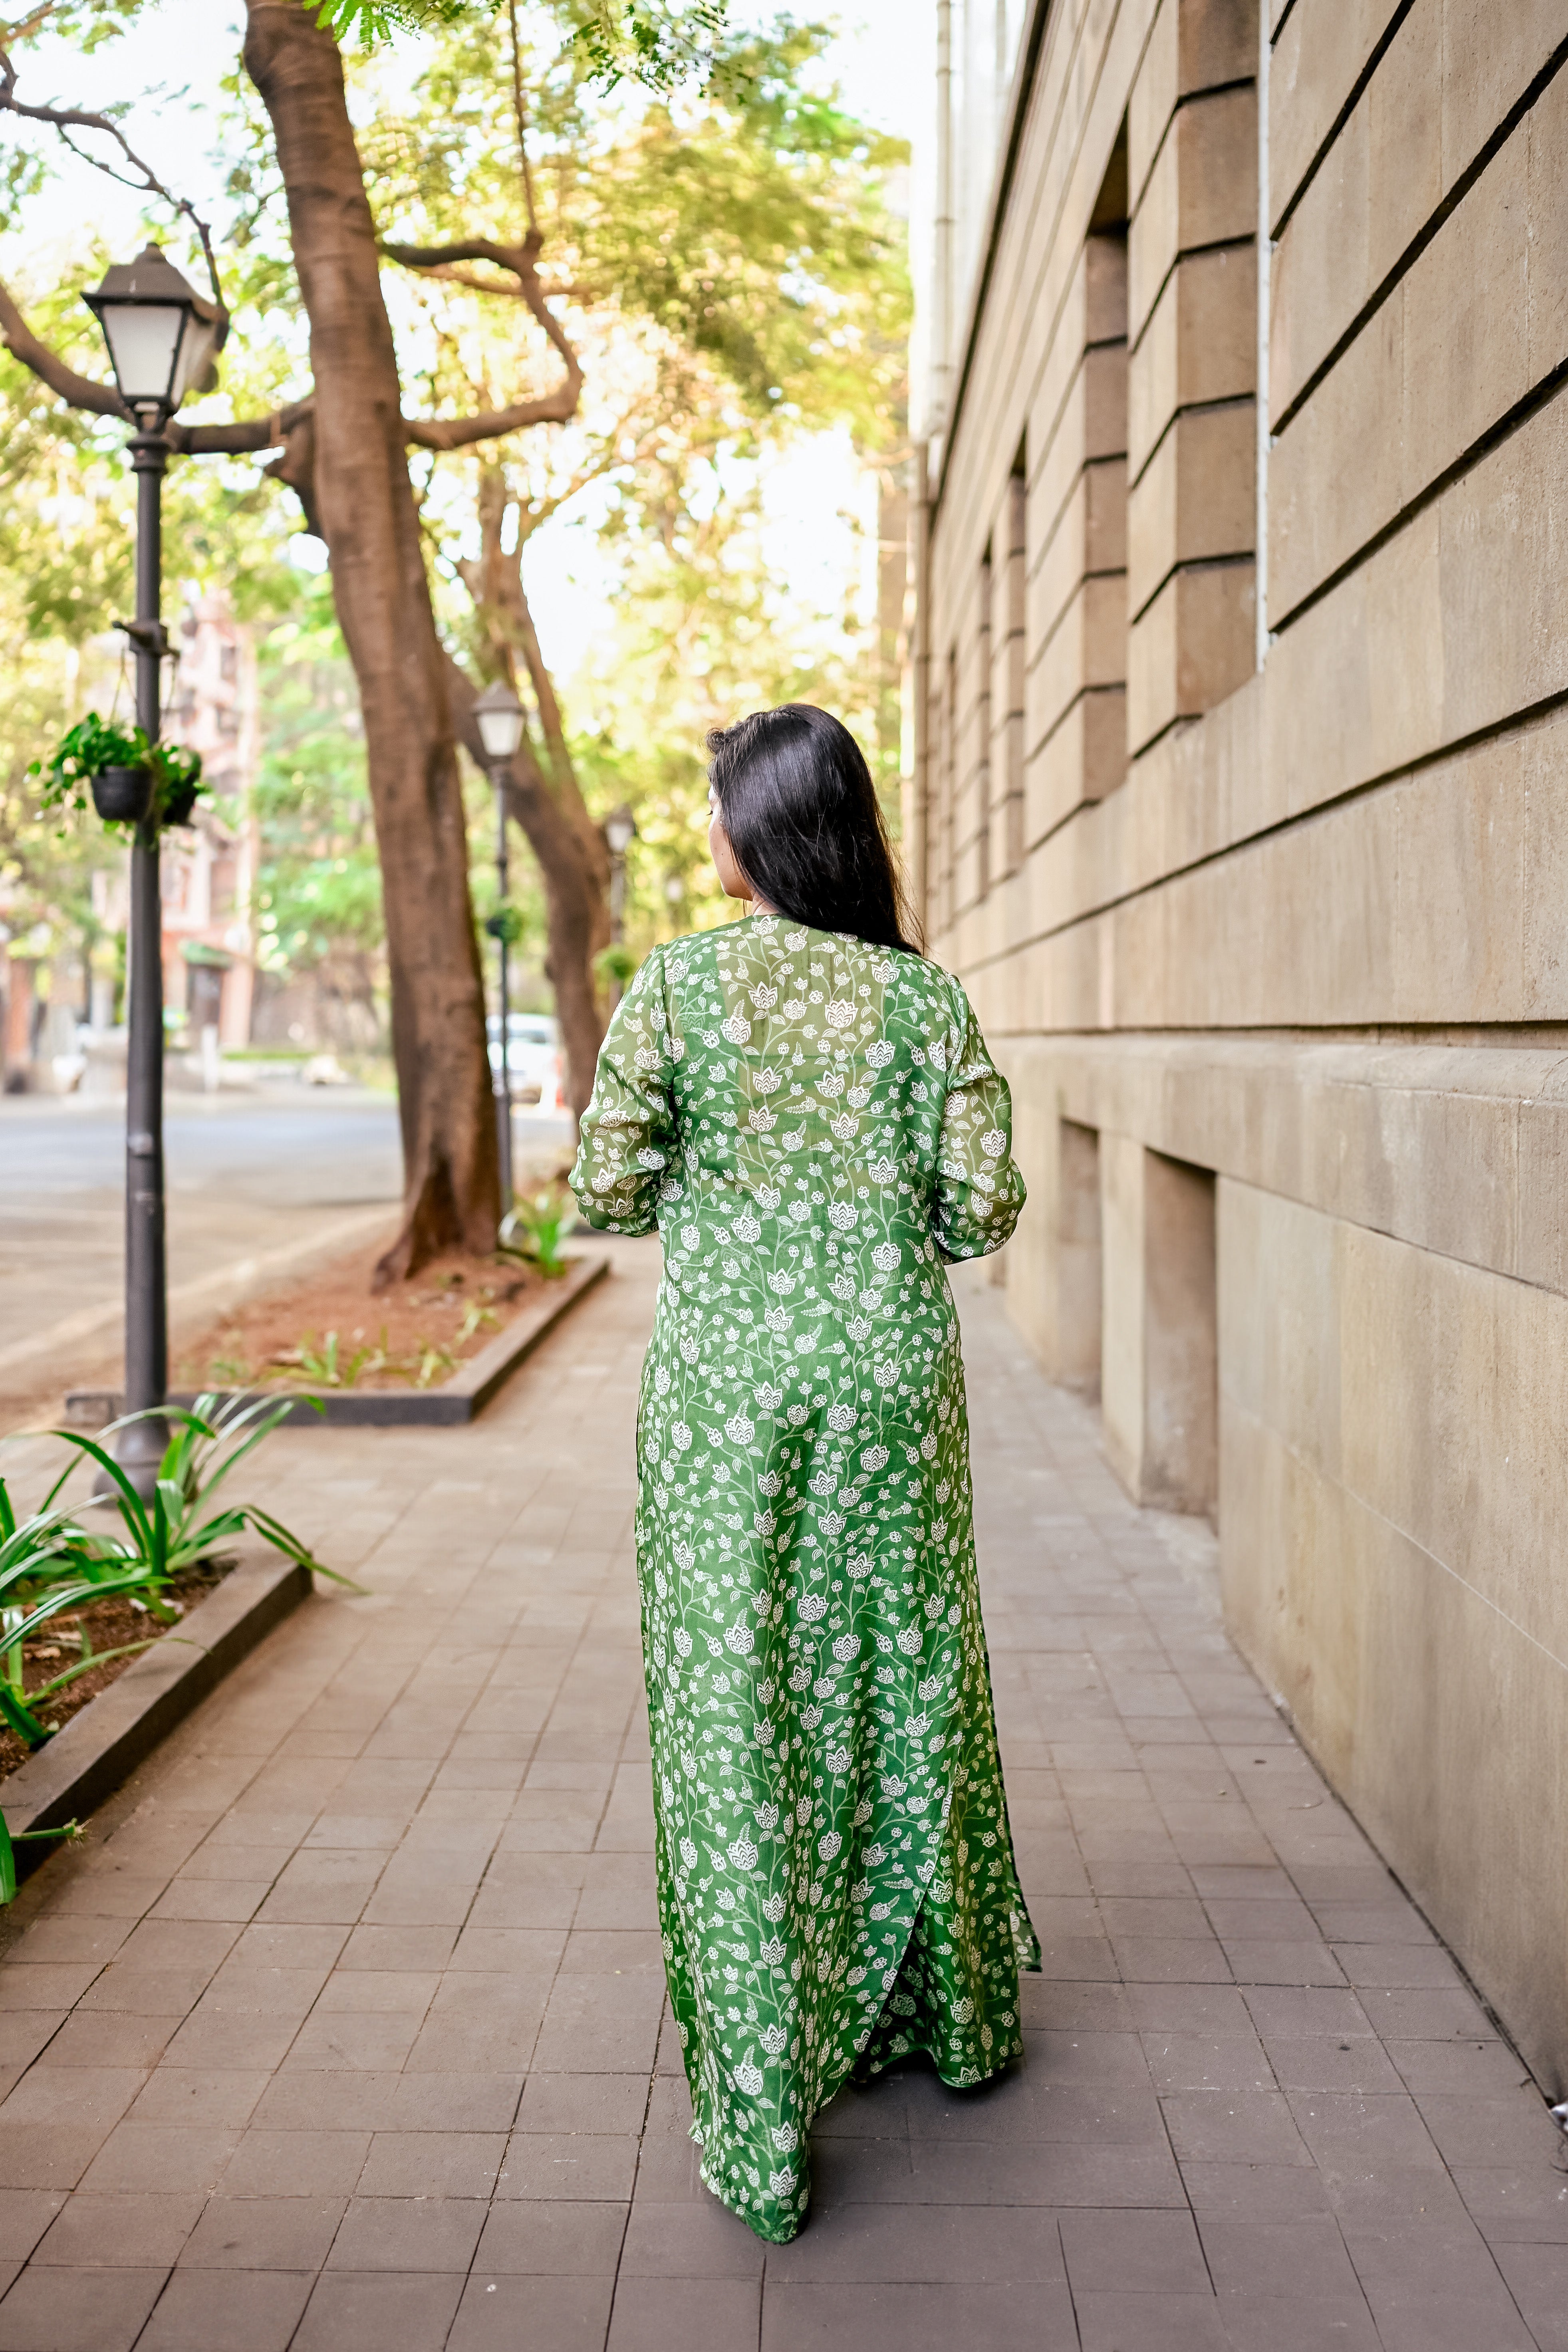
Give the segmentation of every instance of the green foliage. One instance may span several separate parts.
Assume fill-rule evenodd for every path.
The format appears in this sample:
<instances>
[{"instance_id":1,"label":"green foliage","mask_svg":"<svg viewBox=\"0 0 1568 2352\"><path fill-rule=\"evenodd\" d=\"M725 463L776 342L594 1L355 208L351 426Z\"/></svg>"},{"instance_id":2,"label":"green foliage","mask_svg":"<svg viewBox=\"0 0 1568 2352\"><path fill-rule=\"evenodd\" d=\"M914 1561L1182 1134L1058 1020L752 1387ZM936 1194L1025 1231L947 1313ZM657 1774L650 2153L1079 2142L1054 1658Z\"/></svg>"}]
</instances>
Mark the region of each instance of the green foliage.
<instances>
[{"instance_id":1,"label":"green foliage","mask_svg":"<svg viewBox=\"0 0 1568 2352\"><path fill-rule=\"evenodd\" d=\"M29 1695L24 1693L23 1646L54 1617L120 1593L148 1592L149 1579L107 1564L100 1546L82 1528L76 1507L56 1504L65 1476L61 1475L39 1511L18 1522L5 1481L0 1479L0 1718L32 1748L51 1736L35 1709L91 1664L102 1662L101 1655L88 1659Z\"/></svg>"},{"instance_id":2,"label":"green foliage","mask_svg":"<svg viewBox=\"0 0 1568 2352\"><path fill-rule=\"evenodd\" d=\"M94 1539L95 1556L129 1579L138 1575L155 1595L168 1581L248 1529L308 1570L358 1591L353 1580L325 1567L284 1524L255 1504L213 1508L216 1490L300 1401L321 1410L315 1399L255 1400L199 1396L194 1412L163 1409L175 1430L162 1458L151 1506L143 1502L102 1442L60 1430L53 1433L93 1460L113 1485L125 1533ZM132 1414L108 1426L104 1439L148 1414Z\"/></svg>"},{"instance_id":3,"label":"green foliage","mask_svg":"<svg viewBox=\"0 0 1568 2352\"><path fill-rule=\"evenodd\" d=\"M379 981L384 937L381 883L357 691L322 583L303 593L305 611L270 631L259 651L259 678L264 717L262 760L251 805L262 831L262 851L255 898L261 963L282 978L322 971L328 966L344 992L371 996Z\"/></svg>"},{"instance_id":4,"label":"green foliage","mask_svg":"<svg viewBox=\"0 0 1568 2352\"><path fill-rule=\"evenodd\" d=\"M662 93L692 78L702 81L713 71L727 16L727 0L685 0L685 5L669 5L669 0L593 0L574 36L596 77L609 89L626 78ZM495 15L501 0L319 0L317 22L342 40L355 37L369 48L401 32L426 32L455 25L465 18Z\"/></svg>"},{"instance_id":5,"label":"green foliage","mask_svg":"<svg viewBox=\"0 0 1568 2352\"><path fill-rule=\"evenodd\" d=\"M529 1196L518 1198L513 1213L502 1223L502 1254L536 1265L546 1276L556 1277L568 1272L569 1263L562 1255L561 1244L579 1223L575 1204L570 1192L564 1186L542 1189Z\"/></svg>"},{"instance_id":6,"label":"green foliage","mask_svg":"<svg viewBox=\"0 0 1568 2352\"><path fill-rule=\"evenodd\" d=\"M66 732L48 759L33 761L26 773L46 779L38 802L41 809L87 812L89 780L113 767L151 769L153 779L155 810L160 814L200 789L201 756L174 744L153 745L141 727L125 728L102 719L93 709Z\"/></svg>"}]
</instances>

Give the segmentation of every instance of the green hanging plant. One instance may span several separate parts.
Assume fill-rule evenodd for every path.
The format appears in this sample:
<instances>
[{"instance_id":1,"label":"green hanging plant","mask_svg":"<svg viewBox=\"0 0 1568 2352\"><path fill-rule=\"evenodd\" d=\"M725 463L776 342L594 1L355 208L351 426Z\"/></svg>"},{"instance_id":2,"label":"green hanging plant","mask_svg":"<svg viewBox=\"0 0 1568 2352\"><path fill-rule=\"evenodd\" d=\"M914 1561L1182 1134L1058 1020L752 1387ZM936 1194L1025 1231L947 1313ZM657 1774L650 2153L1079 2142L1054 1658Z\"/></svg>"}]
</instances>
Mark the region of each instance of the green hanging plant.
<instances>
[{"instance_id":1,"label":"green hanging plant","mask_svg":"<svg viewBox=\"0 0 1568 2352\"><path fill-rule=\"evenodd\" d=\"M152 814L160 824L186 823L201 784L201 755L176 745L152 744L142 727L122 727L90 711L66 732L48 759L33 761L26 773L44 780L39 804L45 810L86 814L92 780L111 769L147 770L153 780Z\"/></svg>"}]
</instances>

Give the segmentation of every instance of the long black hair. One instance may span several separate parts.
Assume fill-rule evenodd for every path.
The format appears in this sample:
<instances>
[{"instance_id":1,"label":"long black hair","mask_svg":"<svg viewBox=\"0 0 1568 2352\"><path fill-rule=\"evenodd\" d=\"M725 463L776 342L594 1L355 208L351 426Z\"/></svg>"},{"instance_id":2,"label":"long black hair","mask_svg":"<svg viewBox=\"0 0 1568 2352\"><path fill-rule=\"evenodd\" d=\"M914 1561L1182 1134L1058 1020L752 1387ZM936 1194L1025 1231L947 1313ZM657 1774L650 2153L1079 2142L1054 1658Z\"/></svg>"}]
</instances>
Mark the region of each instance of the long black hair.
<instances>
[{"instance_id":1,"label":"long black hair","mask_svg":"<svg viewBox=\"0 0 1568 2352\"><path fill-rule=\"evenodd\" d=\"M710 732L710 780L732 852L757 896L780 912L809 927L857 936L869 943L921 952L918 931L905 907L869 769L852 734L838 719L815 706L793 703L746 716L731 727Z\"/></svg>"}]
</instances>

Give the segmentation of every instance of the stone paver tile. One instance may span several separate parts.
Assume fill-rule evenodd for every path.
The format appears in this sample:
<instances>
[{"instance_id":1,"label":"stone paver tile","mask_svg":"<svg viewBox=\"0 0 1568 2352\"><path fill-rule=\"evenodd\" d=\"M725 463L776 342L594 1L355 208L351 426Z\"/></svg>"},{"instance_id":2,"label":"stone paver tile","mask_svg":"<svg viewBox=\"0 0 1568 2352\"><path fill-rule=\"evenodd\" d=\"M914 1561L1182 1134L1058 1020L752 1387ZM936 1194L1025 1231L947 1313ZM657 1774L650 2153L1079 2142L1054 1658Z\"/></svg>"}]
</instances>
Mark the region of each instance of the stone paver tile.
<instances>
[{"instance_id":1,"label":"stone paver tile","mask_svg":"<svg viewBox=\"0 0 1568 2352\"><path fill-rule=\"evenodd\" d=\"M178 2271L170 2278L143 2335L138 2340L138 2352L210 2352L220 2344L224 2352L286 2352L312 2287L312 2273L258 2271L219 2273L198 2271Z\"/></svg>"},{"instance_id":2,"label":"stone paver tile","mask_svg":"<svg viewBox=\"0 0 1568 2352\"><path fill-rule=\"evenodd\" d=\"M1262 2045L1254 2034L1146 2033L1142 2038L1149 2074L1160 2094L1195 2090L1271 2090L1277 2087L1275 2073Z\"/></svg>"},{"instance_id":3,"label":"stone paver tile","mask_svg":"<svg viewBox=\"0 0 1568 2352\"><path fill-rule=\"evenodd\" d=\"M69 2189L82 2178L102 2144L103 2134L89 2127L37 2124L14 2126L0 2135L0 2190Z\"/></svg>"},{"instance_id":4,"label":"stone paver tile","mask_svg":"<svg viewBox=\"0 0 1568 2352\"><path fill-rule=\"evenodd\" d=\"M1568 2248L1556 2244L1501 2245L1495 2249L1500 2269L1525 2320L1542 2352L1568 2352Z\"/></svg>"},{"instance_id":5,"label":"stone paver tile","mask_svg":"<svg viewBox=\"0 0 1568 2352\"><path fill-rule=\"evenodd\" d=\"M145 2267L60 2269L28 2266L0 2302L0 2352L131 2352L164 2284L165 2269Z\"/></svg>"},{"instance_id":6,"label":"stone paver tile","mask_svg":"<svg viewBox=\"0 0 1568 2352\"><path fill-rule=\"evenodd\" d=\"M1342 2169L1349 2163L1387 2164L1439 2169L1442 2160L1418 2105L1407 2093L1301 2092L1289 2095L1296 2124L1319 2164Z\"/></svg>"},{"instance_id":7,"label":"stone paver tile","mask_svg":"<svg viewBox=\"0 0 1568 2352\"><path fill-rule=\"evenodd\" d=\"M170 2041L165 2062L191 2071L269 2071L280 2064L298 2032L298 2023L292 2016L243 2015L219 2011L207 2011L186 2018Z\"/></svg>"},{"instance_id":8,"label":"stone paver tile","mask_svg":"<svg viewBox=\"0 0 1568 2352\"><path fill-rule=\"evenodd\" d=\"M1226 2297L1220 2306L1226 2331L1226 2352L1387 2352L1364 2298L1360 2295L1292 2300L1272 2296Z\"/></svg>"},{"instance_id":9,"label":"stone paver tile","mask_svg":"<svg viewBox=\"0 0 1568 2352\"><path fill-rule=\"evenodd\" d=\"M635 2136L605 2133L560 2134L519 2132L512 2134L495 2186L496 2198L554 2198L625 2202L630 2199L637 2167L638 2143Z\"/></svg>"},{"instance_id":10,"label":"stone paver tile","mask_svg":"<svg viewBox=\"0 0 1568 2352\"><path fill-rule=\"evenodd\" d=\"M628 2207L614 2201L574 2201L564 2200L524 2200L491 2206L474 2262L476 2273L615 2278L626 2233Z\"/></svg>"},{"instance_id":11,"label":"stone paver tile","mask_svg":"<svg viewBox=\"0 0 1568 2352\"><path fill-rule=\"evenodd\" d=\"M1248 2036L1254 2029L1241 1990L1231 1986L1139 1983L1126 1988L1125 1998L1130 2024L1142 2032L1154 2034L1196 2034L1209 2036Z\"/></svg>"},{"instance_id":12,"label":"stone paver tile","mask_svg":"<svg viewBox=\"0 0 1568 2352\"><path fill-rule=\"evenodd\" d=\"M1332 1988L1297 1988L1247 1985L1243 1995L1253 2023L1262 2036L1291 2039L1320 2035L1338 2040L1364 2035L1373 2029L1359 1994Z\"/></svg>"},{"instance_id":13,"label":"stone paver tile","mask_svg":"<svg viewBox=\"0 0 1568 2352\"><path fill-rule=\"evenodd\" d=\"M1327 2183L1315 2168L1295 2164L1205 2163L1189 2161L1183 2166L1182 2179L1198 2222L1242 2221L1260 2224L1289 2223L1331 2214L1333 2209Z\"/></svg>"},{"instance_id":14,"label":"stone paver tile","mask_svg":"<svg viewBox=\"0 0 1568 2352\"><path fill-rule=\"evenodd\" d=\"M619 2266L620 2279L761 2279L765 2245L715 2199L662 2205L638 2197L632 2205Z\"/></svg>"},{"instance_id":15,"label":"stone paver tile","mask_svg":"<svg viewBox=\"0 0 1568 2352\"><path fill-rule=\"evenodd\" d=\"M168 2191L212 2189L229 2160L240 2136L235 2129L191 2124L164 2125L126 2120L117 2125L84 2177L83 2186L93 2191L121 2192L143 2189L150 2180Z\"/></svg>"},{"instance_id":16,"label":"stone paver tile","mask_svg":"<svg viewBox=\"0 0 1568 2352\"><path fill-rule=\"evenodd\" d=\"M1257 2219L1200 2220L1202 2243L1214 2287L1222 2299L1238 2295L1258 2298L1357 2298L1359 2280L1333 2216L1326 2214L1286 2222L1267 2222Z\"/></svg>"},{"instance_id":17,"label":"stone paver tile","mask_svg":"<svg viewBox=\"0 0 1568 2352\"><path fill-rule=\"evenodd\" d=\"M318 2278L289 2352L443 2352L463 2288L460 2278L445 2273L349 2272L328 2269Z\"/></svg>"},{"instance_id":18,"label":"stone paver tile","mask_svg":"<svg viewBox=\"0 0 1568 2352\"><path fill-rule=\"evenodd\" d=\"M910 2141L907 2152L880 2142L830 2141L814 2156L814 2169L838 2198L852 2194L881 2201L965 2205L1039 2205L1061 2208L1168 2208L1184 2204L1180 2175L1166 2146Z\"/></svg>"},{"instance_id":19,"label":"stone paver tile","mask_svg":"<svg viewBox=\"0 0 1568 2352\"><path fill-rule=\"evenodd\" d=\"M761 2352L835 2352L849 2345L858 2352L951 2352L953 2345L966 2341L994 2352L1078 2352L1079 2338L1070 2295L1065 2286L1054 2284L961 2284L773 2283L770 2277L763 2297ZM650 2352L676 2351L683 2341L673 2324L668 2332L626 2336L626 2352L646 2345ZM725 2345L742 2345L746 2305L735 2304L731 2322L734 2333L710 2337ZM611 2352L623 2352L612 2325Z\"/></svg>"},{"instance_id":20,"label":"stone paver tile","mask_svg":"<svg viewBox=\"0 0 1568 2352\"><path fill-rule=\"evenodd\" d=\"M1162 2099L1163 2114L1179 2162L1249 2161L1264 2164L1308 2163L1312 2160L1283 2094L1258 2091L1215 2090L1175 2093Z\"/></svg>"},{"instance_id":21,"label":"stone paver tile","mask_svg":"<svg viewBox=\"0 0 1568 2352\"><path fill-rule=\"evenodd\" d=\"M649 2098L647 2076L641 2074L554 2074L533 2073L526 2079L517 2114L518 2131L528 2134L563 2132L627 2134L641 2130Z\"/></svg>"},{"instance_id":22,"label":"stone paver tile","mask_svg":"<svg viewBox=\"0 0 1568 2352\"><path fill-rule=\"evenodd\" d=\"M1355 1988L1460 1989L1461 1980L1451 1958L1439 1946L1428 1943L1351 1944L1333 1947L1334 1956L1347 1981Z\"/></svg>"},{"instance_id":23,"label":"stone paver tile","mask_svg":"<svg viewBox=\"0 0 1568 2352\"><path fill-rule=\"evenodd\" d=\"M354 2191L369 2151L372 2135L364 2131L301 2130L285 2131L253 2127L245 2134L222 2179L226 2198L348 2196Z\"/></svg>"},{"instance_id":24,"label":"stone paver tile","mask_svg":"<svg viewBox=\"0 0 1568 2352\"><path fill-rule=\"evenodd\" d=\"M1499 2256L1502 2247L1516 2244L1568 2245L1568 2179L1549 2162L1524 2166L1454 2166L1452 2178L1466 2208Z\"/></svg>"},{"instance_id":25,"label":"stone paver tile","mask_svg":"<svg viewBox=\"0 0 1568 2352\"><path fill-rule=\"evenodd\" d=\"M1380 2042L1369 2033L1341 2041L1326 2035L1268 2038L1265 2047L1280 2087L1289 2092L1344 2092L1364 2094L1396 2094L1407 2088Z\"/></svg>"},{"instance_id":26,"label":"stone paver tile","mask_svg":"<svg viewBox=\"0 0 1568 2352\"><path fill-rule=\"evenodd\" d=\"M328 2258L328 2267L360 2272L383 2270L467 2273L489 2210L481 2199L446 2198L358 2197L350 2201Z\"/></svg>"},{"instance_id":27,"label":"stone paver tile","mask_svg":"<svg viewBox=\"0 0 1568 2352\"><path fill-rule=\"evenodd\" d=\"M789 2245L767 2250L767 2281L844 2281L866 2284L913 2282L1060 2282L1065 2276L1058 2217L1037 2209L830 2204L815 2209L808 2229Z\"/></svg>"},{"instance_id":28,"label":"stone paver tile","mask_svg":"<svg viewBox=\"0 0 1568 2352\"><path fill-rule=\"evenodd\" d=\"M378 1973L408 1971L416 1974L437 1973L447 1966L458 1930L445 1927L398 1927L360 1925L349 1935L336 1964L338 1973L362 1969Z\"/></svg>"},{"instance_id":29,"label":"stone paver tile","mask_svg":"<svg viewBox=\"0 0 1568 2352\"><path fill-rule=\"evenodd\" d=\"M1233 1980L1233 1970L1223 1946L1215 1938L1115 1937L1112 1946L1121 1978L1128 1982L1173 1982L1184 1985L1211 1983L1228 1984Z\"/></svg>"},{"instance_id":30,"label":"stone paver tile","mask_svg":"<svg viewBox=\"0 0 1568 2352\"><path fill-rule=\"evenodd\" d=\"M142 2189L120 2193L79 2191L66 2202L33 2252L33 2263L70 2268L165 2266L174 2263L203 2212L204 2192Z\"/></svg>"},{"instance_id":31,"label":"stone paver tile","mask_svg":"<svg viewBox=\"0 0 1568 2352\"><path fill-rule=\"evenodd\" d=\"M344 2210L344 2199L291 2194L275 2197L217 2195L210 2200L179 2258L184 2265L208 2270L286 2270L313 2275L326 2258Z\"/></svg>"},{"instance_id":32,"label":"stone paver tile","mask_svg":"<svg viewBox=\"0 0 1568 2352\"><path fill-rule=\"evenodd\" d=\"M521 2276L502 2273L492 2277L477 2271L466 2284L459 2310L447 2343L447 2352L514 2352L521 2344L548 2345L552 2352L601 2352L609 2321L614 2283L607 2277ZM754 2319L751 2336L742 2339L749 2352L755 2341Z\"/></svg>"},{"instance_id":33,"label":"stone paver tile","mask_svg":"<svg viewBox=\"0 0 1568 2352\"><path fill-rule=\"evenodd\" d=\"M47 2189L0 2189L0 2263L18 2263L26 2260L67 2203L67 2191Z\"/></svg>"},{"instance_id":34,"label":"stone paver tile","mask_svg":"<svg viewBox=\"0 0 1568 2352\"><path fill-rule=\"evenodd\" d=\"M1082 2352L1233 2352L1233 2342L1225 2330L1218 2304L1210 2292L1157 2295L1099 2291L1076 2295L1074 2305Z\"/></svg>"},{"instance_id":35,"label":"stone paver tile","mask_svg":"<svg viewBox=\"0 0 1568 2352\"><path fill-rule=\"evenodd\" d=\"M369 2197L431 2197L485 2198L491 2193L507 2148L506 2133L415 2131L376 2133L358 2185L360 2194Z\"/></svg>"},{"instance_id":36,"label":"stone paver tile","mask_svg":"<svg viewBox=\"0 0 1568 2352\"><path fill-rule=\"evenodd\" d=\"M286 2064L289 2071L321 2071L399 2070L406 2059L418 2034L422 2016L419 2011L318 2011L304 2021L289 2049Z\"/></svg>"},{"instance_id":37,"label":"stone paver tile","mask_svg":"<svg viewBox=\"0 0 1568 2352\"><path fill-rule=\"evenodd\" d=\"M202 1878L182 1874L159 1899L149 1916L156 1921L197 1922L219 1922L240 1926L248 1922L265 1899L271 1883L270 1879Z\"/></svg>"},{"instance_id":38,"label":"stone paver tile","mask_svg":"<svg viewBox=\"0 0 1568 2352\"><path fill-rule=\"evenodd\" d=\"M1060 2227L1067 2273L1075 2295L1091 2292L1138 2292L1164 2294L1205 2292L1209 2284L1196 2229L1190 2215L1184 2212L1078 2212L1063 2213Z\"/></svg>"},{"instance_id":39,"label":"stone paver tile","mask_svg":"<svg viewBox=\"0 0 1568 2352\"><path fill-rule=\"evenodd\" d=\"M1505 2291L1486 2299L1424 2299L1394 2302L1373 2293L1369 2297L1382 2352L1473 2352L1483 2345L1488 2352L1539 2352L1537 2341Z\"/></svg>"}]
</instances>

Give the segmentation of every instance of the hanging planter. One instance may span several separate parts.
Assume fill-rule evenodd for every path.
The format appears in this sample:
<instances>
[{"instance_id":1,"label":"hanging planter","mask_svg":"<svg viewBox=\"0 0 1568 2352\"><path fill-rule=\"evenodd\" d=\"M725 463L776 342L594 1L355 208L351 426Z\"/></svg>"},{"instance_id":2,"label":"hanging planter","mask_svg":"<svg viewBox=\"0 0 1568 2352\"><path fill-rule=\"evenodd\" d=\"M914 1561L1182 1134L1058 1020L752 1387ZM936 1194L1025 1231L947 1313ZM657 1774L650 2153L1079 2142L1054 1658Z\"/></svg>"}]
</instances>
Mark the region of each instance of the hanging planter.
<instances>
[{"instance_id":1,"label":"hanging planter","mask_svg":"<svg viewBox=\"0 0 1568 2352\"><path fill-rule=\"evenodd\" d=\"M115 765L93 772L89 779L92 802L98 816L107 823L140 824L146 817L153 800L153 775L147 765Z\"/></svg>"},{"instance_id":2,"label":"hanging planter","mask_svg":"<svg viewBox=\"0 0 1568 2352\"><path fill-rule=\"evenodd\" d=\"M121 728L90 712L68 731L48 761L34 761L27 773L46 780L40 799L43 809L86 813L89 793L97 814L105 823L138 824L150 818L160 826L189 824L201 786L200 755L174 746L152 745L141 728Z\"/></svg>"}]
</instances>

